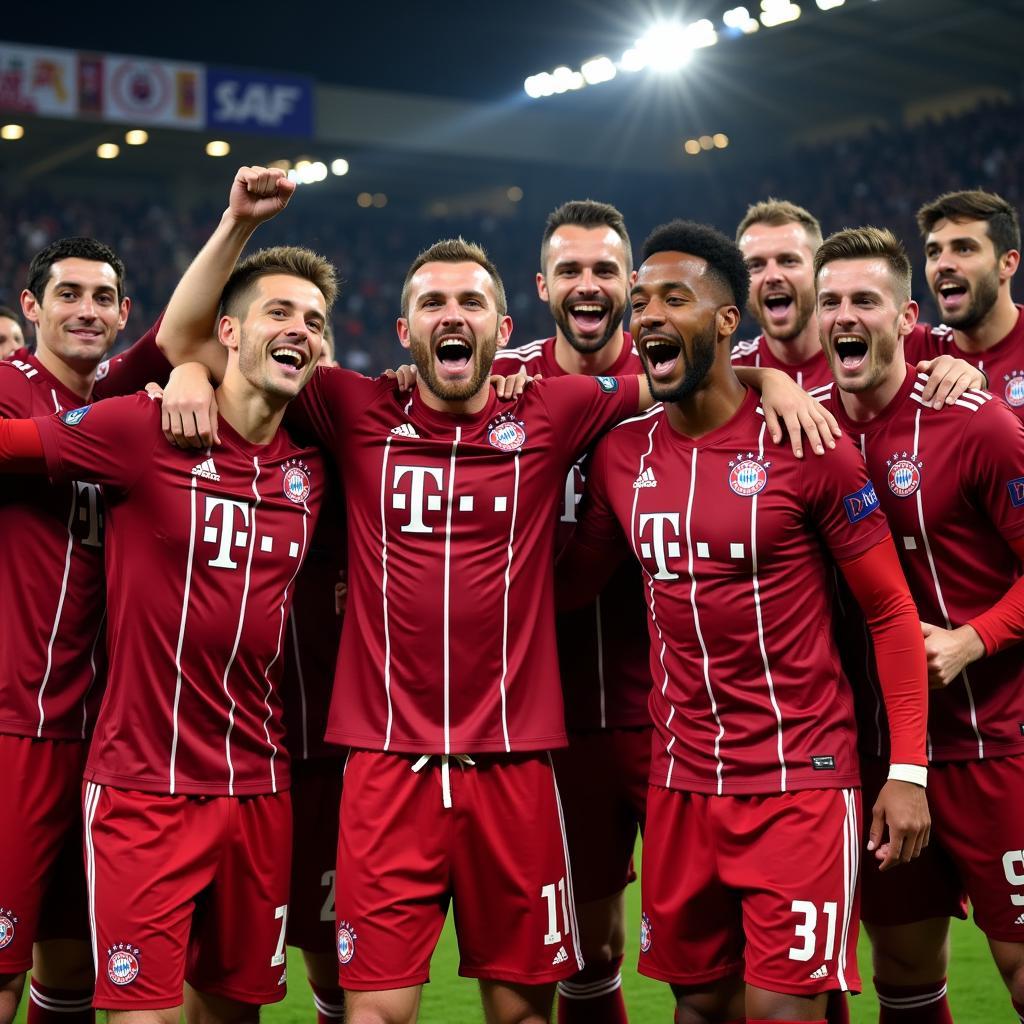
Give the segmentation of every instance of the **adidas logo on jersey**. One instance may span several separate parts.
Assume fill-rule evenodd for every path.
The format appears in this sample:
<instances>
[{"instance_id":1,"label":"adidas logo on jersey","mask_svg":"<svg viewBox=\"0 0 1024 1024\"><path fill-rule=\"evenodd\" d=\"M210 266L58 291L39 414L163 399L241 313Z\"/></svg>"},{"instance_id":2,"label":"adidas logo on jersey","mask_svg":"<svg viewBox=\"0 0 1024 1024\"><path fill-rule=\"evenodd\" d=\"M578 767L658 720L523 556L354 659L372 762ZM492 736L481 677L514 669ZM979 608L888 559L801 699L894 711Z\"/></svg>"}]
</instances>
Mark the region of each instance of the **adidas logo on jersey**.
<instances>
[{"instance_id":1,"label":"adidas logo on jersey","mask_svg":"<svg viewBox=\"0 0 1024 1024\"><path fill-rule=\"evenodd\" d=\"M824 978L828 976L828 969L826 964L822 964L819 968L809 975L809 978L813 980Z\"/></svg>"},{"instance_id":2,"label":"adidas logo on jersey","mask_svg":"<svg viewBox=\"0 0 1024 1024\"><path fill-rule=\"evenodd\" d=\"M1013 922L1018 925L1024 925L1024 914L1022 914Z\"/></svg>"},{"instance_id":3,"label":"adidas logo on jersey","mask_svg":"<svg viewBox=\"0 0 1024 1024\"><path fill-rule=\"evenodd\" d=\"M416 438L420 436L414 427L408 423L404 423L391 429L392 435L410 437Z\"/></svg>"},{"instance_id":4,"label":"adidas logo on jersey","mask_svg":"<svg viewBox=\"0 0 1024 1024\"><path fill-rule=\"evenodd\" d=\"M657 486L657 481L652 470L649 466L641 472L634 482L633 487L635 489Z\"/></svg>"},{"instance_id":5,"label":"adidas logo on jersey","mask_svg":"<svg viewBox=\"0 0 1024 1024\"><path fill-rule=\"evenodd\" d=\"M218 482L220 481L220 476L215 467L214 461L211 457L191 469L192 475Z\"/></svg>"},{"instance_id":6,"label":"adidas logo on jersey","mask_svg":"<svg viewBox=\"0 0 1024 1024\"><path fill-rule=\"evenodd\" d=\"M560 964L568 960L568 955L564 946L560 946L558 951L551 962L553 966Z\"/></svg>"}]
</instances>

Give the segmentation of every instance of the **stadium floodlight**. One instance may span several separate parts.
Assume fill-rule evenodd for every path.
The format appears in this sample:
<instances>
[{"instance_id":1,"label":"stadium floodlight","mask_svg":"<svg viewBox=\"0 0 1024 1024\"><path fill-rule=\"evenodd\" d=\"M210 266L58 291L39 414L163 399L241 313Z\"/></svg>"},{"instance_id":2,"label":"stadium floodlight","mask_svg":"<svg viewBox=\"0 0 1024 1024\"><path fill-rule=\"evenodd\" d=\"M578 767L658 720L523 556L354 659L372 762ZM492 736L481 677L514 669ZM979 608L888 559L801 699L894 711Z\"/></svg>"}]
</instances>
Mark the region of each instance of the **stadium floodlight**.
<instances>
[{"instance_id":1,"label":"stadium floodlight","mask_svg":"<svg viewBox=\"0 0 1024 1024\"><path fill-rule=\"evenodd\" d=\"M844 5L846 0L816 0L816 4L819 9L823 11L827 11Z\"/></svg>"},{"instance_id":2,"label":"stadium floodlight","mask_svg":"<svg viewBox=\"0 0 1024 1024\"><path fill-rule=\"evenodd\" d=\"M96 154L101 159L114 159L120 154L120 147L114 143L102 143L97 147Z\"/></svg>"},{"instance_id":3,"label":"stadium floodlight","mask_svg":"<svg viewBox=\"0 0 1024 1024\"><path fill-rule=\"evenodd\" d=\"M700 142L696 139L692 139L692 138L685 141L683 148L688 155L695 156L700 154L701 150Z\"/></svg>"},{"instance_id":4,"label":"stadium floodlight","mask_svg":"<svg viewBox=\"0 0 1024 1024\"><path fill-rule=\"evenodd\" d=\"M522 200L524 194L522 188L514 185L509 187L506 192L507 199L511 202L516 203Z\"/></svg>"},{"instance_id":5,"label":"stadium floodlight","mask_svg":"<svg viewBox=\"0 0 1024 1024\"><path fill-rule=\"evenodd\" d=\"M584 62L581 67L581 73L587 85L594 85L609 81L616 77L617 71L615 64L611 59L605 56L597 56Z\"/></svg>"},{"instance_id":6,"label":"stadium floodlight","mask_svg":"<svg viewBox=\"0 0 1024 1024\"><path fill-rule=\"evenodd\" d=\"M630 47L624 51L618 66L620 70L632 73L638 72L644 69L647 65L646 56L636 47Z\"/></svg>"},{"instance_id":7,"label":"stadium floodlight","mask_svg":"<svg viewBox=\"0 0 1024 1024\"><path fill-rule=\"evenodd\" d=\"M356 198L357 205L365 209L370 208L373 204L373 196L367 192L360 192Z\"/></svg>"},{"instance_id":8,"label":"stadium floodlight","mask_svg":"<svg viewBox=\"0 0 1024 1024\"><path fill-rule=\"evenodd\" d=\"M711 21L707 19L701 19L686 26L686 34L693 49L704 48L715 45L718 40L717 33Z\"/></svg>"},{"instance_id":9,"label":"stadium floodlight","mask_svg":"<svg viewBox=\"0 0 1024 1024\"><path fill-rule=\"evenodd\" d=\"M149 136L148 132L142 129L128 130L125 134L125 140L126 144L134 146L143 145L148 142Z\"/></svg>"},{"instance_id":10,"label":"stadium floodlight","mask_svg":"<svg viewBox=\"0 0 1024 1024\"><path fill-rule=\"evenodd\" d=\"M582 74L578 71L574 71L565 65L555 68L550 77L554 93L561 93L582 88L586 83Z\"/></svg>"},{"instance_id":11,"label":"stadium floodlight","mask_svg":"<svg viewBox=\"0 0 1024 1024\"><path fill-rule=\"evenodd\" d=\"M336 176L344 176L349 172L350 166L348 161L343 158L335 158L331 164L331 172Z\"/></svg>"},{"instance_id":12,"label":"stadium floodlight","mask_svg":"<svg viewBox=\"0 0 1024 1024\"><path fill-rule=\"evenodd\" d=\"M727 148L729 144L729 137L724 133L719 132L712 135L712 140L715 147L722 149Z\"/></svg>"},{"instance_id":13,"label":"stadium floodlight","mask_svg":"<svg viewBox=\"0 0 1024 1024\"><path fill-rule=\"evenodd\" d=\"M230 144L224 140L211 140L206 144L205 151L208 156L215 157L222 157L230 154Z\"/></svg>"},{"instance_id":14,"label":"stadium floodlight","mask_svg":"<svg viewBox=\"0 0 1024 1024\"><path fill-rule=\"evenodd\" d=\"M761 0L762 12L760 16L761 24L768 28L794 21L799 18L802 12L798 5L787 0Z\"/></svg>"},{"instance_id":15,"label":"stadium floodlight","mask_svg":"<svg viewBox=\"0 0 1024 1024\"><path fill-rule=\"evenodd\" d=\"M748 9L742 5L726 11L723 16L723 23L728 28L748 34L758 31L760 24L756 18L752 17Z\"/></svg>"},{"instance_id":16,"label":"stadium floodlight","mask_svg":"<svg viewBox=\"0 0 1024 1024\"><path fill-rule=\"evenodd\" d=\"M543 72L526 78L524 85L524 89L531 98L539 98L552 95L556 91L552 74L548 72Z\"/></svg>"},{"instance_id":17,"label":"stadium floodlight","mask_svg":"<svg viewBox=\"0 0 1024 1024\"><path fill-rule=\"evenodd\" d=\"M25 130L23 126L19 124L7 124L0 127L0 138L9 141L13 141L21 139L25 135Z\"/></svg>"},{"instance_id":18,"label":"stadium floodlight","mask_svg":"<svg viewBox=\"0 0 1024 1024\"><path fill-rule=\"evenodd\" d=\"M692 56L693 44L688 34L686 26L679 22L659 22L652 26L635 44L635 48L642 57L644 66L660 72L670 72L679 70L687 64Z\"/></svg>"}]
</instances>

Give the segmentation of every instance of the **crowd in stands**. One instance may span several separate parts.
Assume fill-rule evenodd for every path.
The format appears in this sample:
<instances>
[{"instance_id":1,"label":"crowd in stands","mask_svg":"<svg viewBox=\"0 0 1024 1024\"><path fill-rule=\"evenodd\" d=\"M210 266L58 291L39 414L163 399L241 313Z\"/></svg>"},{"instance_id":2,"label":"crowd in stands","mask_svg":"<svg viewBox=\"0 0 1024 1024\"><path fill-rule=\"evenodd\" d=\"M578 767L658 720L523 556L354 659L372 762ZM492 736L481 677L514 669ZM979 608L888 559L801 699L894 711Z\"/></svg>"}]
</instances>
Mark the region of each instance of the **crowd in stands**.
<instances>
[{"instance_id":1,"label":"crowd in stands","mask_svg":"<svg viewBox=\"0 0 1024 1024\"><path fill-rule=\"evenodd\" d=\"M1024 103L984 103L967 113L902 129L876 129L855 138L778 154L766 153L758 162L722 167L706 162L705 171L661 179L661 188L623 178L610 194L591 197L612 202L624 211L636 244L655 225L676 215L709 222L730 233L750 202L772 195L807 206L820 220L826 234L846 226L873 224L890 227L905 242L919 272L922 257L913 215L919 205L943 191L978 187L998 192L1020 209L1024 204L1024 185L1018 169L1024 164ZM340 361L355 369L371 373L402 360L393 329L405 270L417 252L439 237L461 234L482 242L503 272L515 327L513 345L550 334L550 316L537 297L534 281L539 255L538 244L546 211L563 200L582 196L527 197L505 216L439 218L423 214L410 218L408 208L363 211L314 191L300 195L287 217L260 230L260 245L285 242L312 246L335 262L343 285L333 322ZM126 262L134 312L125 343L143 330L166 302L187 262L202 243L220 212L215 206L183 211L158 202L117 199L66 202L39 191L0 200L0 303L15 304L31 255L52 239L69 234L92 235L112 245ZM933 321L936 313L918 272L914 288L925 318Z\"/></svg>"}]
</instances>

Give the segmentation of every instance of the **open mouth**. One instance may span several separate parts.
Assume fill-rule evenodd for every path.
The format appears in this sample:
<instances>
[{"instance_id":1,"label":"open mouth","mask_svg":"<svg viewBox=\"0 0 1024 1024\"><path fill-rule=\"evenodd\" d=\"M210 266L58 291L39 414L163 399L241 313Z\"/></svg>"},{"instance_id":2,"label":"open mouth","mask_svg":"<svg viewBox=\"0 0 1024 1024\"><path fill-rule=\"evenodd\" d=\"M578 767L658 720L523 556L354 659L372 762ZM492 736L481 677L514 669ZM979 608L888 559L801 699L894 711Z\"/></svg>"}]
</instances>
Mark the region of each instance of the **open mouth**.
<instances>
[{"instance_id":1,"label":"open mouth","mask_svg":"<svg viewBox=\"0 0 1024 1024\"><path fill-rule=\"evenodd\" d=\"M867 341L857 336L849 335L843 335L835 338L834 347L838 361L845 370L856 370L865 362L868 351Z\"/></svg>"},{"instance_id":2,"label":"open mouth","mask_svg":"<svg viewBox=\"0 0 1024 1024\"><path fill-rule=\"evenodd\" d=\"M661 378L669 376L674 370L682 349L678 343L664 337L652 337L644 341L644 349L652 377Z\"/></svg>"},{"instance_id":3,"label":"open mouth","mask_svg":"<svg viewBox=\"0 0 1024 1024\"><path fill-rule=\"evenodd\" d=\"M944 306L951 307L960 305L965 299L968 293L967 285L962 282L954 280L945 280L939 284L937 290L940 301Z\"/></svg>"},{"instance_id":4,"label":"open mouth","mask_svg":"<svg viewBox=\"0 0 1024 1024\"><path fill-rule=\"evenodd\" d=\"M597 330L603 322L607 314L607 304L591 301L587 302L576 302L569 305L568 310L574 322L581 331L589 333Z\"/></svg>"},{"instance_id":5,"label":"open mouth","mask_svg":"<svg viewBox=\"0 0 1024 1024\"><path fill-rule=\"evenodd\" d=\"M473 354L472 348L462 336L450 336L441 338L436 348L435 354L438 361L446 372L451 375L456 375L465 371L469 364Z\"/></svg>"},{"instance_id":6,"label":"open mouth","mask_svg":"<svg viewBox=\"0 0 1024 1024\"><path fill-rule=\"evenodd\" d=\"M792 295L780 293L771 293L763 300L763 305L769 319L774 322L781 322L785 320L794 302Z\"/></svg>"},{"instance_id":7,"label":"open mouth","mask_svg":"<svg viewBox=\"0 0 1024 1024\"><path fill-rule=\"evenodd\" d=\"M296 373L303 368L307 361L307 356L302 350L288 346L283 346L275 349L271 352L271 358L280 365Z\"/></svg>"}]
</instances>

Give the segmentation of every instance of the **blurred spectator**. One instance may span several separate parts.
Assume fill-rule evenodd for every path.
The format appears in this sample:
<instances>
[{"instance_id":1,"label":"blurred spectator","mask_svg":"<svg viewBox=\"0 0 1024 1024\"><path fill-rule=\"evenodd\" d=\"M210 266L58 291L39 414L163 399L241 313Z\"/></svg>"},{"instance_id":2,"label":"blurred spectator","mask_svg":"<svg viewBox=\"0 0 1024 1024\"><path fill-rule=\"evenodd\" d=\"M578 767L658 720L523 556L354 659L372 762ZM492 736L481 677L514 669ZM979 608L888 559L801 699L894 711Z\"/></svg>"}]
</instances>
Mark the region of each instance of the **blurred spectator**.
<instances>
[{"instance_id":1,"label":"blurred spectator","mask_svg":"<svg viewBox=\"0 0 1024 1024\"><path fill-rule=\"evenodd\" d=\"M0 305L0 360L9 358L15 351L24 346L23 322L21 316L11 307Z\"/></svg>"}]
</instances>

